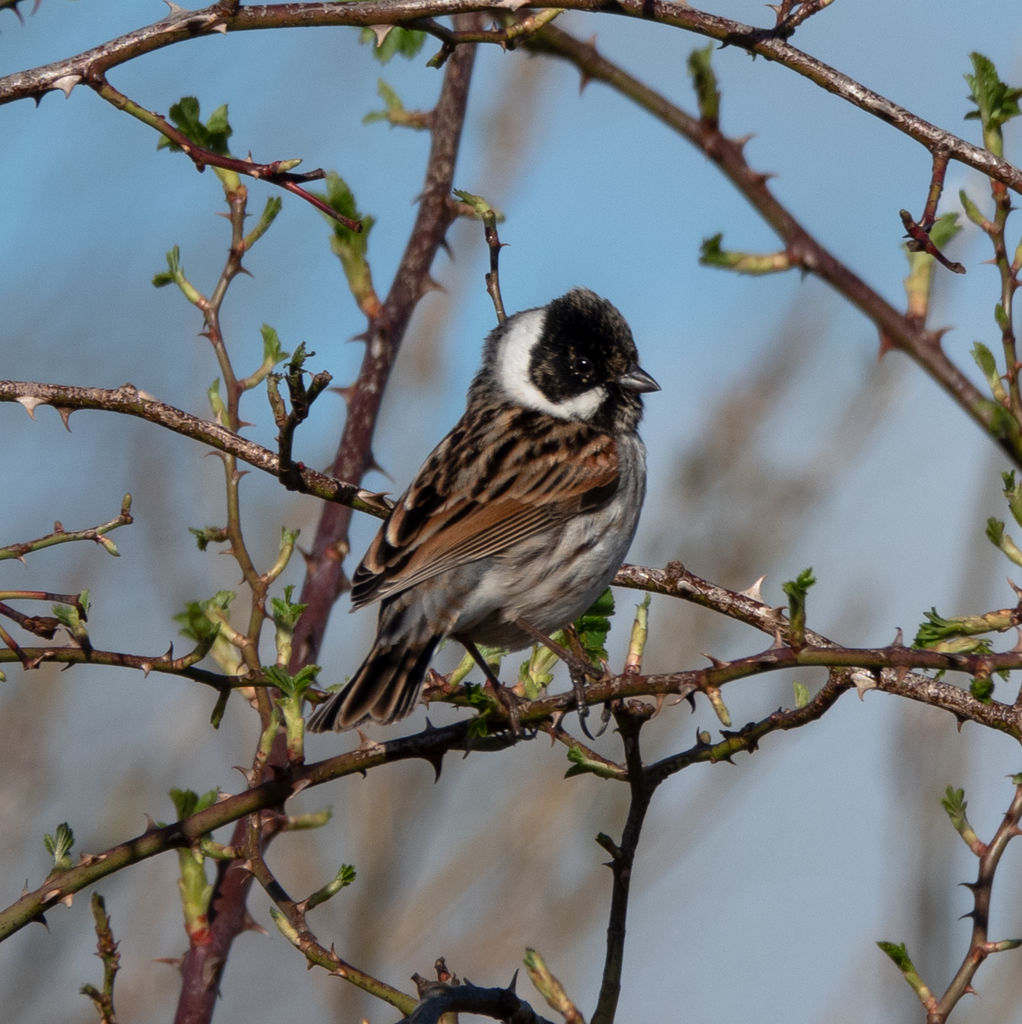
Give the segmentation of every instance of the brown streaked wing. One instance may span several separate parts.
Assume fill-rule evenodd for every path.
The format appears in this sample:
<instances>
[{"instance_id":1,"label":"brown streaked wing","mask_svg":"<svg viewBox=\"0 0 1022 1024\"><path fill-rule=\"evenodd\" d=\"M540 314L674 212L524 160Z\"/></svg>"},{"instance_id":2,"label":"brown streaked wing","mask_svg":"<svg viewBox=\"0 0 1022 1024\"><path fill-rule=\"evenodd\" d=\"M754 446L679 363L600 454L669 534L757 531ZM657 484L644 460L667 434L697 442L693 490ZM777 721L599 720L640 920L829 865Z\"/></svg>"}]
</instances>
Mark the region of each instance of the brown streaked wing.
<instances>
[{"instance_id":1,"label":"brown streaked wing","mask_svg":"<svg viewBox=\"0 0 1022 1024\"><path fill-rule=\"evenodd\" d=\"M569 461L552 453L513 467L514 477L501 480L496 500L486 501L487 490L474 497L466 497L470 486L465 473L454 476L450 496L439 496L430 481L416 479L396 505L390 520L379 531L353 578L352 605L356 608L406 589L450 569L496 553L584 510L598 507L611 499L618 483L618 451L612 436L594 432L581 424L565 424L568 445L575 453ZM387 537L401 537L403 542L395 547ZM419 521L410 531L407 524Z\"/></svg>"}]
</instances>

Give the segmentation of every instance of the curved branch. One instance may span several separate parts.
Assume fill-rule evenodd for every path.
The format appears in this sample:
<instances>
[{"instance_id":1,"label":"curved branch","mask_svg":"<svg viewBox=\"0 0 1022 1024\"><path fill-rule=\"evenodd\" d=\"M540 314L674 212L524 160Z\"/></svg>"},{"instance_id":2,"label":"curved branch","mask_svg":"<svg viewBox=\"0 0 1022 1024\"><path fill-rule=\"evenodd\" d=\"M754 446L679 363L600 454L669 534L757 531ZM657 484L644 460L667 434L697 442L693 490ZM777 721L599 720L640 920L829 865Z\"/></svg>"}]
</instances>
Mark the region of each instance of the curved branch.
<instances>
[{"instance_id":1,"label":"curved branch","mask_svg":"<svg viewBox=\"0 0 1022 1024\"><path fill-rule=\"evenodd\" d=\"M145 54L196 37L222 33L291 27L399 25L424 19L475 12L507 13L508 4L499 0L357 0L347 3L291 3L244 6L218 4L196 11L174 10L165 18L69 58L0 78L0 105L24 98L40 99L47 91L58 90L68 93L86 79ZM949 158L974 168L1022 194L1022 169L932 124L834 68L789 44L785 38L790 32L774 29L761 29L667 0L558 0L546 6L552 9L622 15L690 31L777 62L919 142L932 152L945 151ZM450 47L452 35L444 29L445 44ZM505 40L497 33L493 41L501 45Z\"/></svg>"},{"instance_id":2,"label":"curved branch","mask_svg":"<svg viewBox=\"0 0 1022 1024\"><path fill-rule=\"evenodd\" d=\"M785 246L785 269L797 267L825 281L874 323L880 334L882 347L900 349L921 366L987 434L991 435L1010 459L1022 469L1022 440L997 428L997 408L943 352L940 331L928 330L920 319L900 312L812 236L768 188L768 176L751 168L744 157L744 141L725 137L715 123L692 116L600 54L593 43L579 40L550 25L526 41L530 49L570 60L587 79L601 81L626 96L688 140L710 158L782 240ZM1022 170L1013 169L1022 184ZM907 119L915 117L902 110Z\"/></svg>"},{"instance_id":3,"label":"curved branch","mask_svg":"<svg viewBox=\"0 0 1022 1024\"><path fill-rule=\"evenodd\" d=\"M67 426L71 412L86 409L99 410L135 416L234 456L246 463L276 477L280 476L280 462L278 454L233 432L211 420L204 420L155 399L128 383L114 389L92 388L0 379L0 402L18 402L34 417L34 409L40 405L50 405L57 409ZM387 514L389 507L380 495L297 464L293 479L296 490L381 517Z\"/></svg>"}]
</instances>

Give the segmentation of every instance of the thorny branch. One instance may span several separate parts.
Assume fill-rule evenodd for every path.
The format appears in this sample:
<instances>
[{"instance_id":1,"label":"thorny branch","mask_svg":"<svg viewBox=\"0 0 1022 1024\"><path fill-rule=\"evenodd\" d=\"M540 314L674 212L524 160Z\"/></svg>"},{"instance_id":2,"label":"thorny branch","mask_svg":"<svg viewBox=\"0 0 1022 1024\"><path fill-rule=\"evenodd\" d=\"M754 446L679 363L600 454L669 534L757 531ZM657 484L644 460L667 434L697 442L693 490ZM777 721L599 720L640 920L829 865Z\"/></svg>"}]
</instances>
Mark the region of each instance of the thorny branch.
<instances>
[{"instance_id":1,"label":"thorny branch","mask_svg":"<svg viewBox=\"0 0 1022 1024\"><path fill-rule=\"evenodd\" d=\"M994 438L1015 465L1022 467L1022 438L996 429L996 408L942 350L939 331L929 330L916 318L902 313L819 243L795 218L768 187L768 177L750 167L744 156L744 141L726 138L714 123L690 115L598 53L594 44L579 40L551 25L526 42L531 49L568 59L589 79L604 82L642 107L707 154L785 243L785 267L797 267L825 281L876 325L884 347L898 347L922 367L988 435Z\"/></svg>"},{"instance_id":2,"label":"thorny branch","mask_svg":"<svg viewBox=\"0 0 1022 1024\"><path fill-rule=\"evenodd\" d=\"M296 173L291 169L301 161L294 159L261 163L248 159L240 159L215 152L199 145L160 115L141 106L109 84L101 73L91 72L86 80L96 93L116 107L154 128L184 152L201 172L209 165L277 185L297 196L330 218L357 232L362 231L362 224L344 216L317 196L308 192L302 185L325 178L325 171L318 169L308 172Z\"/></svg>"},{"instance_id":3,"label":"thorny branch","mask_svg":"<svg viewBox=\"0 0 1022 1024\"><path fill-rule=\"evenodd\" d=\"M974 851L979 859L978 874L975 882L966 884L973 896L974 906L968 916L972 918L972 930L969 949L954 977L932 1013L928 1015L927 1024L944 1024L951 1012L963 995L972 991L972 981L979 967L991 953L1017 947L1019 940L991 942L989 936L989 919L994 876L1008 843L1021 834L1019 824L1022 819L1022 785L1017 784L1014 796L992 840L987 844L979 842L977 836ZM964 821L963 838L967 838L968 823Z\"/></svg>"},{"instance_id":4,"label":"thorny branch","mask_svg":"<svg viewBox=\"0 0 1022 1024\"><path fill-rule=\"evenodd\" d=\"M585 690L590 705L650 695L693 696L707 688L766 671L810 665L836 667L818 693L803 707L779 711L711 743L702 738L691 748L646 767L646 784L654 785L692 763L724 760L741 751L751 752L771 732L794 728L819 718L841 694L863 684L847 667L860 665L871 666L865 689L873 688L945 708L961 720L974 721L1022 738L1022 707L978 700L965 690L906 669L912 664L973 674L986 662L1022 668L1022 655L951 655L899 647L865 650L826 646L831 642L807 629L802 648L776 647L756 656L693 671L644 676L634 673L593 681ZM480 753L504 749L517 741L507 733L473 738L469 720L391 740L364 744L355 750L312 764L292 764L252 788L221 799L211 807L173 825L154 828L99 855L87 855L71 869L52 875L47 882L0 912L0 940L17 930L66 897L127 865L194 841L214 830L260 810L282 806L293 793L387 763L417 758L426 760L438 771L445 752L467 749ZM769 634L783 633L785 620L778 610L749 595L713 586L673 564L663 571L626 565L616 582L682 598L722 610ZM575 708L576 694L568 692L522 704L519 711L522 726L530 727L561 718ZM624 781L632 779L627 761L614 772L593 766L599 775ZM653 709L626 708L629 715L643 720ZM901 668L881 668L901 661Z\"/></svg>"},{"instance_id":5,"label":"thorny branch","mask_svg":"<svg viewBox=\"0 0 1022 1024\"><path fill-rule=\"evenodd\" d=\"M503 12L507 5L479 0L358 0L342 5L327 3L290 3L244 6L222 2L193 12L176 8L165 18L69 58L0 78L0 104L28 98L39 99L48 91L59 90L69 94L76 85L145 54L198 37L237 31L266 30L284 27L403 25L419 20L480 11ZM820 2L806 3L777 28L764 30L666 0L560 0L549 9L623 15L693 32L727 45L736 46L780 64L916 140L932 152L938 150L1004 184L1013 191L1022 193L1022 170L1004 160L941 129L790 44L783 38L792 26L826 5ZM493 43L505 43L505 37L494 37Z\"/></svg>"},{"instance_id":6,"label":"thorny branch","mask_svg":"<svg viewBox=\"0 0 1022 1024\"><path fill-rule=\"evenodd\" d=\"M108 411L138 417L231 455L252 466L274 476L280 476L281 466L278 454L212 421L199 418L158 400L127 383L115 389L92 388L0 379L0 402L19 402L32 416L39 405L50 405L57 409L67 426L71 412L87 409ZM389 507L377 494L311 469L299 463L293 476L297 490L333 502L350 503L353 508L379 516L386 515Z\"/></svg>"}]
</instances>

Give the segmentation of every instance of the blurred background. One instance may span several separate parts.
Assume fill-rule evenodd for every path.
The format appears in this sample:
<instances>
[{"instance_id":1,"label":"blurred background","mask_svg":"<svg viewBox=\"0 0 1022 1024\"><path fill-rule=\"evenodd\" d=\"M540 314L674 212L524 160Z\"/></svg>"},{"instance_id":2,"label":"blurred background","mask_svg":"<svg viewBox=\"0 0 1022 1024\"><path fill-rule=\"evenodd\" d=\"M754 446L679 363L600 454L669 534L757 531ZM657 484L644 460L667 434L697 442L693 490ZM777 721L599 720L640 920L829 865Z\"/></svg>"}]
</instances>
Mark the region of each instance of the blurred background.
<instances>
[{"instance_id":1,"label":"blurred background","mask_svg":"<svg viewBox=\"0 0 1022 1024\"><path fill-rule=\"evenodd\" d=\"M456 182L503 210L502 285L509 310L535 306L581 283L614 300L632 325L644 365L664 388L645 402L651 488L630 561L659 566L674 558L710 580L740 590L765 574L764 598L782 605L781 583L812 566L809 625L845 645L884 645L900 626L910 639L930 606L950 615L1014 605L1007 563L983 538L987 516L1006 518L997 450L929 380L897 353L880 362L874 329L817 281L792 274L749 279L698 265L700 241L723 230L725 248L770 252L778 241L702 156L620 97L551 59L481 48ZM767 739L755 755L686 771L656 793L633 881L620 1020L919 1021L920 1006L874 940L905 941L925 980L941 992L966 951L974 863L938 805L947 784L965 787L973 826L989 839L1011 797L1018 744L936 711L874 693L846 697L816 725ZM454 971L484 986L506 983L528 945L539 949L586 1015L595 1007L611 885L594 834L621 835L624 791L592 778L563 780L563 750L538 740L497 756L450 757L437 784L427 764L402 764L305 793L294 809L334 808L326 828L277 839L268 860L291 895L305 895L350 862L359 880L310 919L321 941L399 988L443 954ZM202 417L216 368L197 313L175 289L150 286L173 244L196 287L212 288L230 241L219 183L180 154L157 153L155 134L82 88L0 108L6 183L0 198L0 376L107 387L127 382ZM82 411L66 431L55 410L0 406L5 482L0 542L108 521L130 491L136 524L115 534L120 560L91 545L66 545L0 565L0 589L91 590L90 632L95 646L156 655L175 640L183 604L239 585L231 559L197 549L187 527L223 523L222 465L193 443L138 421ZM169 788L238 790L258 732L256 715L233 699L219 733L209 727L212 693L186 680L93 668L6 668L0 800L4 906L49 870L41 836L68 820L80 851L96 852L174 815ZM184 94L199 97L204 115L229 102L233 152L337 170L376 222L368 248L377 289L386 292L412 222L429 140L425 134L363 122L383 77L410 108L430 108L441 79L420 57L379 66L353 29L239 33L170 47L111 71L110 82L143 106L164 112ZM726 48L714 53L727 135L755 134L746 153L804 226L899 308L906 269L898 210L923 211L931 158L920 146L783 68ZM795 44L933 123L978 142L964 80L971 50L988 55L1009 84L1022 78L1017 3L838 2L800 27ZM375 488L398 492L459 413L494 313L482 283L489 259L477 223L456 224L402 349L377 434ZM339 386L355 377L363 325L328 245L329 227L308 205L285 195L283 212L230 291L222 318L237 369L249 373L261 360L260 324L271 323L288 351L303 341ZM121 1020L147 1024L172 1018L179 981L171 959L185 950L172 854L124 871L100 884L123 951L116 1000ZM271 934L242 934L225 973L216 1021L393 1019L393 1011L314 971L274 929L263 894L253 890L249 911ZM3 944L0 996L7 1020L94 1021L79 985L100 980L85 893ZM0 71L5 74L69 56L164 15L162 3L44 1L34 13L0 12ZM949 326L946 349L970 373L973 342L996 343L997 278L985 236L968 224L947 251L969 269L964 277L938 272L932 324ZM686 58L704 39L620 18L565 16L558 22L691 111ZM763 649L764 637L689 605L654 598L646 669L666 672ZM311 541L320 506L253 471L243 483L247 540L266 566L285 524ZM1019 954L1003 954L979 970L980 998L959 1007L955 1022L1022 1020ZM349 616L341 599L321 655L324 686L355 669L373 634L374 613ZM667 709L643 732L647 761L688 746L717 720L700 700ZM793 678L775 674L728 686L725 697L737 726L791 703ZM324 395L298 436L296 456L315 468L329 463L345 412L341 398ZM994 891L992 939L1022 936L1020 849L1010 848ZM986 209L990 190L981 177L952 163L941 212L956 208L960 187ZM273 448L273 423L258 391L244 406L250 438ZM718 0L704 8L764 27L774 18L759 2ZM611 662L619 665L636 593L620 591ZM334 735L309 739L308 756L319 759L358 741ZM377 522L358 516L352 545L362 552ZM250 180L250 210L257 214L272 189ZM1009 125L1006 156L1018 162L1018 125ZM280 584L302 582L300 557ZM422 726L422 710L395 735Z\"/></svg>"}]
</instances>

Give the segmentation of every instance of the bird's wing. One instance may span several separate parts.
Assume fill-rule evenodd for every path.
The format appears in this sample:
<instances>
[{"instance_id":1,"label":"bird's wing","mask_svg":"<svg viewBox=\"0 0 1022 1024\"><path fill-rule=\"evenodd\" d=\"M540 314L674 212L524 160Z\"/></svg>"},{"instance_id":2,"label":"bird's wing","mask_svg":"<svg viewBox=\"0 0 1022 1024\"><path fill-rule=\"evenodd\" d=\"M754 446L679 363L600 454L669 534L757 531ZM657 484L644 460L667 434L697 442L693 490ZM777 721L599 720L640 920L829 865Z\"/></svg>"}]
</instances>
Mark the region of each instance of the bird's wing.
<instances>
[{"instance_id":1,"label":"bird's wing","mask_svg":"<svg viewBox=\"0 0 1022 1024\"><path fill-rule=\"evenodd\" d=\"M542 442L526 433L516 436L510 422L503 431L488 431L483 434L453 430L430 456L377 535L353 577L352 600L354 608L402 591L448 570L501 551L526 538L581 513L603 506L615 493L619 483L618 446L613 437L577 423L558 422L555 436L545 436ZM495 433L502 440L493 445Z\"/></svg>"}]
</instances>

